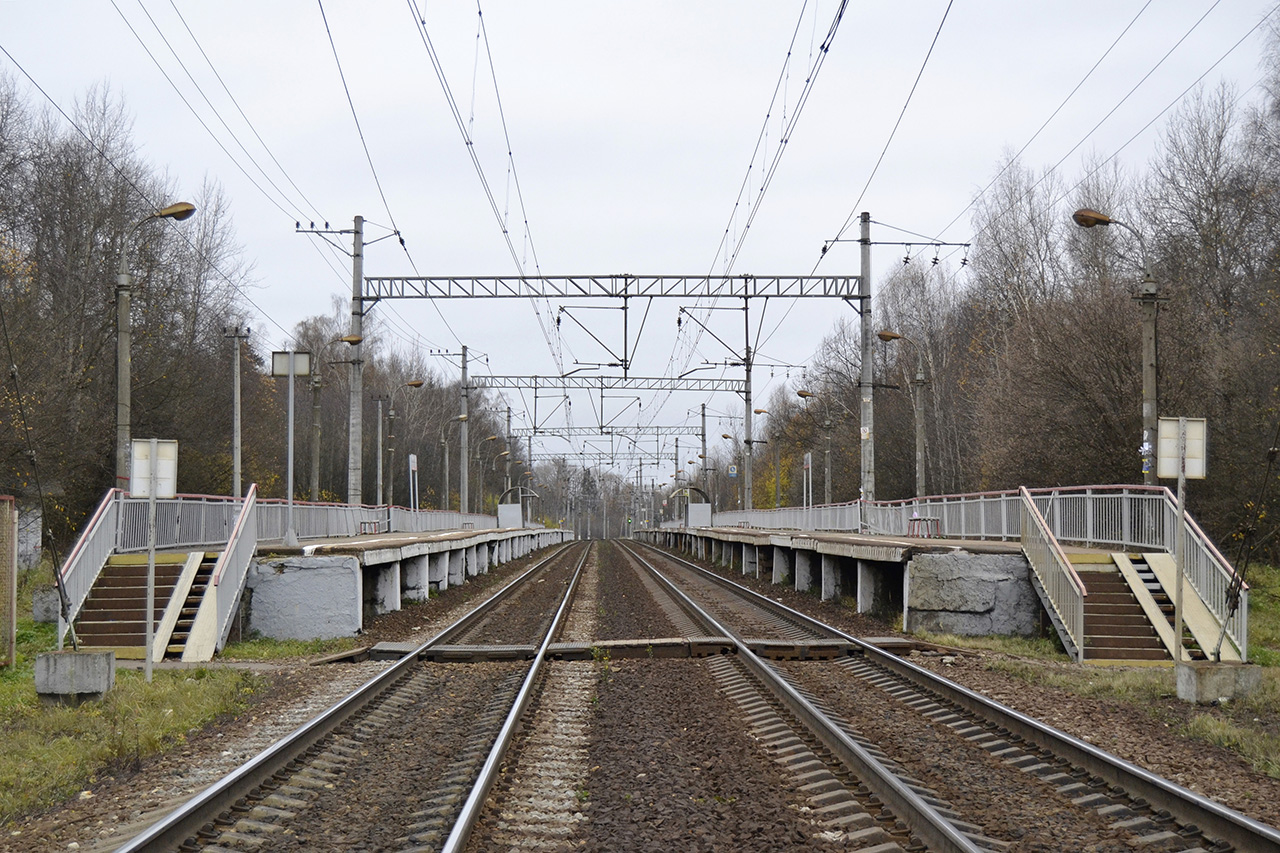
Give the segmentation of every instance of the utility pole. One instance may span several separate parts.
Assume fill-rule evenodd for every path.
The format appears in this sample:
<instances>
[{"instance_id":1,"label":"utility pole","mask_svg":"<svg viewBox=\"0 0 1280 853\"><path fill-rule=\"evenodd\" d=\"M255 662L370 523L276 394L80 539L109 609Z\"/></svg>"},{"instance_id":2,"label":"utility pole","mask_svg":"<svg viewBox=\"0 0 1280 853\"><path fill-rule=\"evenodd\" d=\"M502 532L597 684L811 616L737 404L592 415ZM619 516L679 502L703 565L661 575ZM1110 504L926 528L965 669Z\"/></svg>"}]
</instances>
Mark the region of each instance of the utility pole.
<instances>
[{"instance_id":1,"label":"utility pole","mask_svg":"<svg viewBox=\"0 0 1280 853\"><path fill-rule=\"evenodd\" d=\"M468 512L468 488L469 466L468 449L468 349L465 344L461 348L461 402L460 435L461 454L460 477L460 497L459 508L461 512Z\"/></svg>"},{"instance_id":2,"label":"utility pole","mask_svg":"<svg viewBox=\"0 0 1280 853\"><path fill-rule=\"evenodd\" d=\"M859 289L861 332L860 394L861 398L860 418L861 458L861 500L873 502L875 490L874 455L873 371L871 282L870 256L871 252L869 212L862 212L861 217L861 228L860 239L861 247Z\"/></svg>"},{"instance_id":3,"label":"utility pole","mask_svg":"<svg viewBox=\"0 0 1280 853\"><path fill-rule=\"evenodd\" d=\"M706 420L706 405L704 402L701 406L701 471L702 487L705 494L709 497L710 493L708 487L707 467Z\"/></svg>"},{"instance_id":4,"label":"utility pole","mask_svg":"<svg viewBox=\"0 0 1280 853\"><path fill-rule=\"evenodd\" d=\"M508 449L513 449L512 439L511 416L511 408L509 405L506 410L506 445ZM510 476L511 468L511 455L509 454L506 458L504 466L505 471L504 482L504 493L511 488L511 480Z\"/></svg>"},{"instance_id":5,"label":"utility pole","mask_svg":"<svg viewBox=\"0 0 1280 853\"><path fill-rule=\"evenodd\" d=\"M744 354L745 391L744 430L743 501L744 509L754 509L752 494L753 443L752 438L752 390L751 384L753 352L750 343L749 301L744 298L743 310L744 314L745 343Z\"/></svg>"},{"instance_id":6,"label":"utility pole","mask_svg":"<svg viewBox=\"0 0 1280 853\"><path fill-rule=\"evenodd\" d=\"M321 375L322 365L318 360L311 378L312 404L312 424L310 478L310 501L319 502L319 479L320 457L321 423ZM320 354L324 351L322 347Z\"/></svg>"},{"instance_id":7,"label":"utility pole","mask_svg":"<svg viewBox=\"0 0 1280 853\"><path fill-rule=\"evenodd\" d=\"M251 328L238 326L224 329L224 336L233 340L233 422L232 451L233 471L232 484L233 498L243 496L242 488L241 425L241 379L240 350L241 340L247 340Z\"/></svg>"},{"instance_id":8,"label":"utility pole","mask_svg":"<svg viewBox=\"0 0 1280 853\"><path fill-rule=\"evenodd\" d=\"M363 398L362 375L362 343L354 343L352 347L352 357L350 363L349 424L347 503L355 507L362 503L362 413ZM356 214L353 227L352 290L350 336L363 340L363 217Z\"/></svg>"},{"instance_id":9,"label":"utility pole","mask_svg":"<svg viewBox=\"0 0 1280 853\"><path fill-rule=\"evenodd\" d=\"M377 503L389 505L390 501L384 488L384 472L383 411L382 405L386 397L382 395L377 395L373 398L376 405L377 415L377 452L375 498Z\"/></svg>"}]
</instances>

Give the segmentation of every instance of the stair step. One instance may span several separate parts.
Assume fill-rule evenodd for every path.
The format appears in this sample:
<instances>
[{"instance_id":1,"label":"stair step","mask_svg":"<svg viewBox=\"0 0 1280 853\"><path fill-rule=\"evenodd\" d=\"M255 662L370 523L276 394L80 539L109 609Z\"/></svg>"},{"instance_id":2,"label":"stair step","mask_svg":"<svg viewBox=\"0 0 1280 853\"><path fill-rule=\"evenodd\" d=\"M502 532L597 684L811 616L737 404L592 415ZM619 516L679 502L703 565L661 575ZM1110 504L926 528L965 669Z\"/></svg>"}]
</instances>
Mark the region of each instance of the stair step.
<instances>
[{"instance_id":1,"label":"stair step","mask_svg":"<svg viewBox=\"0 0 1280 853\"><path fill-rule=\"evenodd\" d=\"M1084 658L1088 660L1170 660L1168 653L1163 648L1157 649L1096 648L1092 648L1086 645Z\"/></svg>"},{"instance_id":2,"label":"stair step","mask_svg":"<svg viewBox=\"0 0 1280 853\"><path fill-rule=\"evenodd\" d=\"M1164 649L1158 637L1153 633L1145 637L1132 636L1097 635L1093 636L1086 634L1085 642L1086 648L1092 647L1097 648L1142 648L1147 647Z\"/></svg>"}]
</instances>

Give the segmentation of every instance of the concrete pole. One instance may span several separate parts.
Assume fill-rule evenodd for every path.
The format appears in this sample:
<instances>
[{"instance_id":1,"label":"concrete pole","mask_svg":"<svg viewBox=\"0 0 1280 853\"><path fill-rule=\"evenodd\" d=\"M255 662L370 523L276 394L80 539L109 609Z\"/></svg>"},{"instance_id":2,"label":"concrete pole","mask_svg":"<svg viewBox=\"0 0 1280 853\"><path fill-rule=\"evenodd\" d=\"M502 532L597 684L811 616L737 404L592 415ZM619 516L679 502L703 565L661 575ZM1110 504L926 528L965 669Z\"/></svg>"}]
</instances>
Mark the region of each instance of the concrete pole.
<instances>
[{"instance_id":1,"label":"concrete pole","mask_svg":"<svg viewBox=\"0 0 1280 853\"><path fill-rule=\"evenodd\" d=\"M1156 284L1148 272L1143 282L1141 292L1137 299L1140 303L1142 314L1142 446L1142 465L1143 483L1148 486L1156 486L1155 446L1157 441L1158 393L1158 368L1157 329L1159 298Z\"/></svg>"},{"instance_id":2,"label":"concrete pole","mask_svg":"<svg viewBox=\"0 0 1280 853\"><path fill-rule=\"evenodd\" d=\"M441 499L441 509L448 510L450 507L449 460L449 453L443 427L441 433L441 446L443 477L443 491Z\"/></svg>"},{"instance_id":3,"label":"concrete pole","mask_svg":"<svg viewBox=\"0 0 1280 853\"><path fill-rule=\"evenodd\" d=\"M922 497L926 495L925 459L926 454L924 409L925 403L924 393L925 381L922 361L917 346L917 370L915 382L917 401L914 407L915 423L916 467L916 497Z\"/></svg>"},{"instance_id":4,"label":"concrete pole","mask_svg":"<svg viewBox=\"0 0 1280 853\"><path fill-rule=\"evenodd\" d=\"M859 285L861 330L860 412L861 464L861 500L873 501L875 497L874 442L872 318L871 291L870 213L864 211L861 215L861 249Z\"/></svg>"},{"instance_id":5,"label":"concrete pole","mask_svg":"<svg viewBox=\"0 0 1280 853\"><path fill-rule=\"evenodd\" d=\"M395 468L394 461L395 440L394 427L395 414L392 401L389 401L388 414L388 436L387 440L389 457L387 485L387 504L391 505L393 500L394 484L393 485ZM381 433L381 419L379 415L379 430Z\"/></svg>"},{"instance_id":6,"label":"concrete pole","mask_svg":"<svg viewBox=\"0 0 1280 853\"><path fill-rule=\"evenodd\" d=\"M464 344L461 348L461 390L460 467L459 481L460 485L460 496L459 509L463 512L467 512L469 503L468 498L469 454L468 433L468 347Z\"/></svg>"},{"instance_id":7,"label":"concrete pole","mask_svg":"<svg viewBox=\"0 0 1280 853\"><path fill-rule=\"evenodd\" d=\"M288 353L288 394L287 415L288 419L287 434L287 499L285 532L283 542L287 547L297 547L298 540L294 524L293 510L294 492L294 454L295 386L296 354L291 347Z\"/></svg>"},{"instance_id":8,"label":"concrete pole","mask_svg":"<svg viewBox=\"0 0 1280 853\"><path fill-rule=\"evenodd\" d=\"M511 465L512 459L510 453L505 460L504 471L504 493L511 488ZM506 445L509 450L515 447L512 441L511 420L511 407L508 406L506 412Z\"/></svg>"},{"instance_id":9,"label":"concrete pole","mask_svg":"<svg viewBox=\"0 0 1280 853\"><path fill-rule=\"evenodd\" d=\"M310 501L319 502L319 479L321 424L321 407L320 402L321 380L318 363L311 379L312 403L312 425L310 471Z\"/></svg>"},{"instance_id":10,"label":"concrete pole","mask_svg":"<svg viewBox=\"0 0 1280 853\"><path fill-rule=\"evenodd\" d=\"M377 453L376 476L376 501L381 504L390 505L389 497L384 488L384 471L383 466L384 458L383 423L382 408L383 398L379 395L375 400L377 411Z\"/></svg>"},{"instance_id":11,"label":"concrete pole","mask_svg":"<svg viewBox=\"0 0 1280 853\"><path fill-rule=\"evenodd\" d=\"M347 483L347 504L354 506L362 504L362 409L363 399L362 376L362 343L352 344L352 354L350 365L349 420L348 472ZM353 224L352 289L350 335L359 339L363 337L363 217L356 215Z\"/></svg>"},{"instance_id":12,"label":"concrete pole","mask_svg":"<svg viewBox=\"0 0 1280 853\"><path fill-rule=\"evenodd\" d=\"M233 421L232 452L233 469L232 476L233 497L242 497L241 410L241 384L240 347L241 341L247 339L250 329L237 326L225 331L224 335L233 339Z\"/></svg>"},{"instance_id":13,"label":"concrete pole","mask_svg":"<svg viewBox=\"0 0 1280 853\"><path fill-rule=\"evenodd\" d=\"M700 456L701 468L700 470L703 492L709 495L707 469L707 441L706 418L706 405L704 402L701 406L701 458ZM641 489L642 487L642 476L641 478Z\"/></svg>"},{"instance_id":14,"label":"concrete pole","mask_svg":"<svg viewBox=\"0 0 1280 853\"><path fill-rule=\"evenodd\" d=\"M127 246L122 246L117 277L116 295L117 309L117 405L116 428L117 434L115 487L129 492L129 480L131 432L131 292L132 278L128 271Z\"/></svg>"},{"instance_id":15,"label":"concrete pole","mask_svg":"<svg viewBox=\"0 0 1280 853\"><path fill-rule=\"evenodd\" d=\"M745 338L744 361L745 387L743 475L743 508L747 510L753 509L752 474L753 451L752 432L752 350L750 344L749 303L744 297L744 320Z\"/></svg>"}]
</instances>

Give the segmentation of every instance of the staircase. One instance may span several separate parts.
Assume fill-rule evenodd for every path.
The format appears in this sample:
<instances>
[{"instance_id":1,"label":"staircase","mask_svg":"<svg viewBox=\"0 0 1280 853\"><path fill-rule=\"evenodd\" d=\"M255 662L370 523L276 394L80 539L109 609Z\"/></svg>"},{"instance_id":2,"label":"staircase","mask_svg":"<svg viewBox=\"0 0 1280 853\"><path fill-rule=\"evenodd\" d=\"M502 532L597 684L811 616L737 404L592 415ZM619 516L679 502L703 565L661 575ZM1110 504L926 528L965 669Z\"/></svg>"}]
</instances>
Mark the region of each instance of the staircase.
<instances>
[{"instance_id":1,"label":"staircase","mask_svg":"<svg viewBox=\"0 0 1280 853\"><path fill-rule=\"evenodd\" d=\"M1172 659L1149 614L1111 554L1070 554L1069 559L1088 592L1084 600L1084 660L1129 661L1159 661Z\"/></svg>"},{"instance_id":2,"label":"staircase","mask_svg":"<svg viewBox=\"0 0 1280 853\"><path fill-rule=\"evenodd\" d=\"M130 553L111 556L97 578L76 621L75 632L81 648L89 650L113 650L118 659L145 660L147 565L147 554ZM155 584L153 617L155 648L163 648L166 656L181 656L201 598L207 588L217 554L204 552L186 553L167 552L155 554Z\"/></svg>"}]
</instances>

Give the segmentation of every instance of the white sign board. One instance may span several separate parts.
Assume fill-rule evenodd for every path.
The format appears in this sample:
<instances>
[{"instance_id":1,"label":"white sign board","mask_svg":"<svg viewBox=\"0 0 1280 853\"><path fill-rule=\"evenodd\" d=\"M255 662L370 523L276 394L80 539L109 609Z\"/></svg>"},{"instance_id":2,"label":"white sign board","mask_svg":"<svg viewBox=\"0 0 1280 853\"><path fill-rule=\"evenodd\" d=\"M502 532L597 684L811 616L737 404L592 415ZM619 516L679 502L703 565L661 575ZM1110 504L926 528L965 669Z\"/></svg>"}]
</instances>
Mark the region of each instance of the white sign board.
<instances>
[{"instance_id":1,"label":"white sign board","mask_svg":"<svg viewBox=\"0 0 1280 853\"><path fill-rule=\"evenodd\" d=\"M731 478L736 478L738 475L738 466L730 464L727 469L727 476Z\"/></svg>"},{"instance_id":2,"label":"white sign board","mask_svg":"<svg viewBox=\"0 0 1280 853\"><path fill-rule=\"evenodd\" d=\"M173 440L155 440L157 458L154 462L157 486L155 498L162 499L176 497L178 442ZM153 463L151 456L152 439L133 439L130 475L130 497L150 497Z\"/></svg>"},{"instance_id":3,"label":"white sign board","mask_svg":"<svg viewBox=\"0 0 1280 853\"><path fill-rule=\"evenodd\" d=\"M415 473L418 471L418 458L416 454L411 453L409 456L409 466L410 472Z\"/></svg>"},{"instance_id":4,"label":"white sign board","mask_svg":"<svg viewBox=\"0 0 1280 853\"><path fill-rule=\"evenodd\" d=\"M1178 479L1180 472L1179 447L1179 420L1184 420L1186 425L1185 468L1185 476L1190 479L1204 479L1206 474L1207 428L1205 418L1159 418L1158 423L1157 458L1157 477L1168 479Z\"/></svg>"},{"instance_id":5,"label":"white sign board","mask_svg":"<svg viewBox=\"0 0 1280 853\"><path fill-rule=\"evenodd\" d=\"M293 367L292 376L301 377L309 376L311 372L311 352L274 351L272 355L272 375L276 377L286 377L290 376L289 363L289 357L293 357Z\"/></svg>"}]
</instances>

